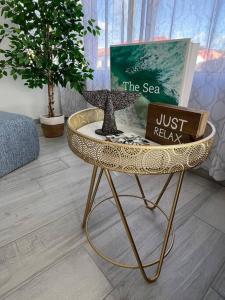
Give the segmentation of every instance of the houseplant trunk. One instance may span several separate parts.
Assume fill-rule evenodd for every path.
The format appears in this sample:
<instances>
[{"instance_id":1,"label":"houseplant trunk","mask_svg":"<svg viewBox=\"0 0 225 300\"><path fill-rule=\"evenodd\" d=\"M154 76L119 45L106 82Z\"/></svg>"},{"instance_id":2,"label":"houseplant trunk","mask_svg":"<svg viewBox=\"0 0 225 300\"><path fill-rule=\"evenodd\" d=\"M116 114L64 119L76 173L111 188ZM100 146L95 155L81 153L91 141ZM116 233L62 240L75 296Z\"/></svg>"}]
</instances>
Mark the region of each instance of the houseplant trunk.
<instances>
[{"instance_id":1,"label":"houseplant trunk","mask_svg":"<svg viewBox=\"0 0 225 300\"><path fill-rule=\"evenodd\" d=\"M64 116L62 115L55 115L54 110L54 85L50 83L48 83L48 115L42 116L40 117L40 121L44 136L48 138L53 138L61 136L64 134Z\"/></svg>"}]
</instances>

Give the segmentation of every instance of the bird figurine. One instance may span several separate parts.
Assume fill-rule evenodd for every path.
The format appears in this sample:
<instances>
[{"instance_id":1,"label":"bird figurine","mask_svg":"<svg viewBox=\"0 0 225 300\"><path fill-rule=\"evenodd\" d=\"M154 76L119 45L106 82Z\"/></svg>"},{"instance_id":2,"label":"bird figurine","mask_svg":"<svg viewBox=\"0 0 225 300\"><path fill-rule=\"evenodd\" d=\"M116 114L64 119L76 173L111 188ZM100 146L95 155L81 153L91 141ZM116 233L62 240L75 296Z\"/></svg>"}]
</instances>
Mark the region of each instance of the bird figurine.
<instances>
[{"instance_id":1,"label":"bird figurine","mask_svg":"<svg viewBox=\"0 0 225 300\"><path fill-rule=\"evenodd\" d=\"M115 134L119 134L123 131L118 130L116 125L115 116L114 112L125 108L129 106L134 103L136 99L141 95L136 92L115 91L103 90L97 90L95 91L83 91L83 95L86 101L92 105L104 110L104 119L102 129L97 129L95 132L96 134L105 136Z\"/></svg>"}]
</instances>

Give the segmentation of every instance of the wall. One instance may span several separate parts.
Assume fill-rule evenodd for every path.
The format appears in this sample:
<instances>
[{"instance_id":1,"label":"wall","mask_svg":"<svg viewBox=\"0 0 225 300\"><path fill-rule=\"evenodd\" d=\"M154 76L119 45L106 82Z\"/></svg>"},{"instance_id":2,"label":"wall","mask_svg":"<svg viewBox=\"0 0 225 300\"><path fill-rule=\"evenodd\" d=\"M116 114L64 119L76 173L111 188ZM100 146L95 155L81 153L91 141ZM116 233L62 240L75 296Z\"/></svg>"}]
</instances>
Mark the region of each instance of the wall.
<instances>
[{"instance_id":1,"label":"wall","mask_svg":"<svg viewBox=\"0 0 225 300\"><path fill-rule=\"evenodd\" d=\"M26 87L21 79L18 79L15 81L10 77L0 79L0 110L17 113L24 114L33 118L38 119L40 115L47 114L47 89L46 86L43 90L39 89L35 89L33 90ZM58 95L57 90L55 95L56 103L56 112L59 113L59 106Z\"/></svg>"},{"instance_id":2,"label":"wall","mask_svg":"<svg viewBox=\"0 0 225 300\"><path fill-rule=\"evenodd\" d=\"M33 118L37 119L42 115L47 113L47 105L48 107L47 98L47 88L42 89L35 89L33 90L26 87L21 79L17 79L15 82L10 76L8 77L3 77L0 81L0 110L17 113L24 114ZM7 39L3 39L1 43L1 48L6 49L8 48L8 43ZM59 111L59 107L58 94L56 90L55 100L56 98L56 102L55 109L56 107L56 113L60 112ZM5 22L4 18L0 15L0 23Z\"/></svg>"}]
</instances>

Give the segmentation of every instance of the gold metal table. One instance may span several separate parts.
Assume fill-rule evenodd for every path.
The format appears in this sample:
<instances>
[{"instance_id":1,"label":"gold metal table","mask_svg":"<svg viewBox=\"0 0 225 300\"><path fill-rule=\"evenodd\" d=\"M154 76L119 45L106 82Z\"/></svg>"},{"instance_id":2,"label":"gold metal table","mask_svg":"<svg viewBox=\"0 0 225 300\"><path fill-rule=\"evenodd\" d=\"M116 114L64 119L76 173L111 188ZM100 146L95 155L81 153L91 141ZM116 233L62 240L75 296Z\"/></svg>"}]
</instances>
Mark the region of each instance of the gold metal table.
<instances>
[{"instance_id":1,"label":"gold metal table","mask_svg":"<svg viewBox=\"0 0 225 300\"><path fill-rule=\"evenodd\" d=\"M88 241L96 253L106 260L117 266L134 269L139 268L145 280L150 283L156 281L160 274L164 259L168 254L172 248L174 241L173 222L184 176L185 171L201 164L208 156L212 145L215 132L214 126L209 121L204 137L200 140L194 142L176 145L151 145L143 146L114 143L98 139L83 133L79 130L86 125L103 120L104 114L101 109L90 108L74 114L69 118L67 129L68 142L71 149L75 154L86 162L93 165L93 169L87 202L82 225L85 230ZM143 264L123 210L120 199L123 195L118 195L110 171L134 174L139 190L140 188L141 198L130 194L129 196L142 199L147 210L151 211L157 208L167 218L167 224L163 242L159 259L147 264ZM137 263L136 265L122 264L105 255L95 247L90 237L88 229L88 221L95 208L103 202L110 198L105 199L94 206L94 202L103 173L105 174L123 224ZM158 175L161 174L168 174L168 178L166 182L154 203L146 198L140 181L138 175ZM171 180L175 172L179 174L175 195L168 215L160 208L159 203ZM148 277L144 269L157 264L157 268L154 276ZM172 240L169 245L170 235Z\"/></svg>"}]
</instances>

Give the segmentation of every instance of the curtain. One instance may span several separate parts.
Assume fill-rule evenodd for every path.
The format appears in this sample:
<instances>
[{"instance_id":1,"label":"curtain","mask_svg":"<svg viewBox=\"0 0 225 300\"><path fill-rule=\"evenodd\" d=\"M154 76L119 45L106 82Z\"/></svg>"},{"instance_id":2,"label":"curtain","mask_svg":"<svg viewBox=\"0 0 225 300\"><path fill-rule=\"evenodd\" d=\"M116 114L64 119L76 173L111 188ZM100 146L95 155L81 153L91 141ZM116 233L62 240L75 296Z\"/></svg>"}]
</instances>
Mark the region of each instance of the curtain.
<instances>
[{"instance_id":1,"label":"curtain","mask_svg":"<svg viewBox=\"0 0 225 300\"><path fill-rule=\"evenodd\" d=\"M90 16L97 20L98 24L101 28L101 34L98 38L88 37L85 40L85 51L90 63L95 72L93 81L88 81L88 88L93 90L106 88L110 88L109 45L142 41L164 40L178 38L191 38L193 42L200 42L200 49L198 54L196 70L194 76L192 89L189 102L190 106L210 111L210 119L215 126L217 131L214 146L210 156L203 166L215 180L225 180L225 21L225 0L83 0L86 19Z\"/></svg>"}]
</instances>

